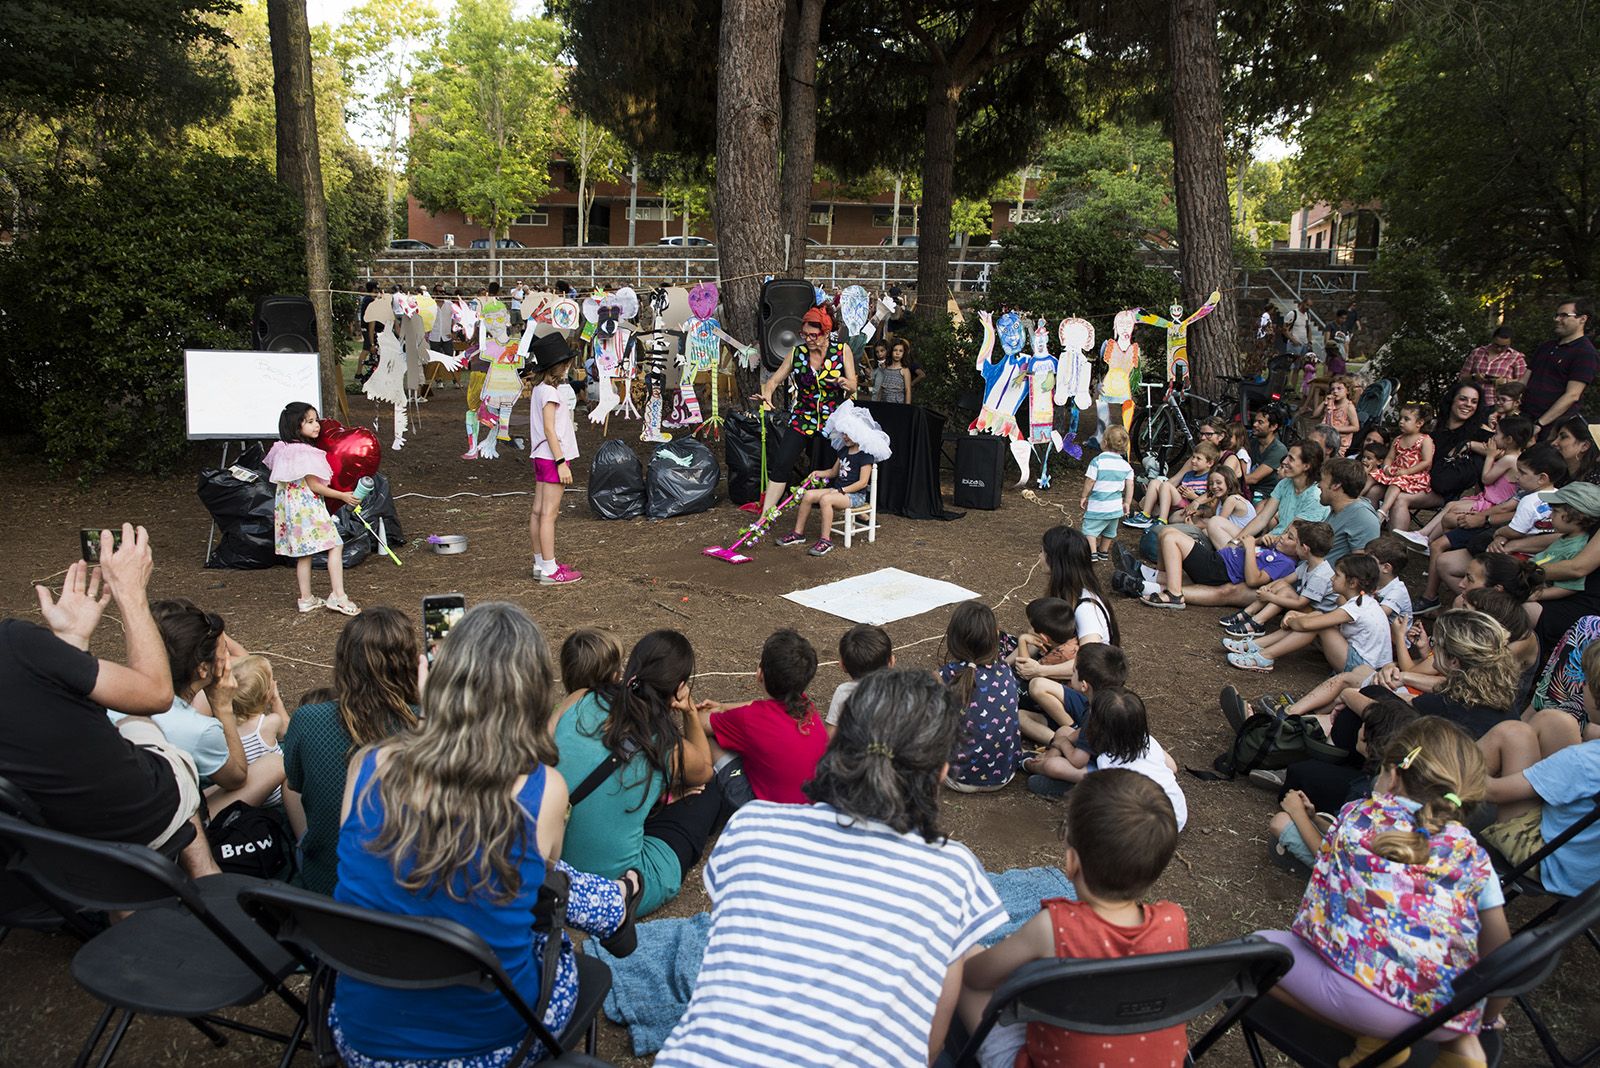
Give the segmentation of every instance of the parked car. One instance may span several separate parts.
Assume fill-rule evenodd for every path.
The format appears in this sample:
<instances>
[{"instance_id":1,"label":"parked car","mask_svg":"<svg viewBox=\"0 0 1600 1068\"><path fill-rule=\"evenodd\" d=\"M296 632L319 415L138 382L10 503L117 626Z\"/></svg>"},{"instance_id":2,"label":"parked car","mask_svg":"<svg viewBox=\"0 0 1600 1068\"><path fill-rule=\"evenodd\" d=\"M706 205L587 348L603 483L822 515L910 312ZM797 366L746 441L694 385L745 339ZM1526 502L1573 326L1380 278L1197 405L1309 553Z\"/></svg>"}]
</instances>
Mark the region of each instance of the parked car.
<instances>
[{"instance_id":1,"label":"parked car","mask_svg":"<svg viewBox=\"0 0 1600 1068\"><path fill-rule=\"evenodd\" d=\"M392 250L431 250L437 247L423 240L410 238L390 240L388 248Z\"/></svg>"},{"instance_id":2,"label":"parked car","mask_svg":"<svg viewBox=\"0 0 1600 1068\"><path fill-rule=\"evenodd\" d=\"M918 235L901 235L898 240L899 247L918 247ZM879 246L890 246L894 244L892 237L884 237L878 242Z\"/></svg>"},{"instance_id":3,"label":"parked car","mask_svg":"<svg viewBox=\"0 0 1600 1068\"><path fill-rule=\"evenodd\" d=\"M496 241L495 247L501 249L519 249L527 247L518 240L507 238L501 238ZM469 247L473 249L489 249L489 239L485 238L471 240Z\"/></svg>"},{"instance_id":4,"label":"parked car","mask_svg":"<svg viewBox=\"0 0 1600 1068\"><path fill-rule=\"evenodd\" d=\"M697 236L672 236L660 238L657 245L677 247L713 247L713 241Z\"/></svg>"}]
</instances>

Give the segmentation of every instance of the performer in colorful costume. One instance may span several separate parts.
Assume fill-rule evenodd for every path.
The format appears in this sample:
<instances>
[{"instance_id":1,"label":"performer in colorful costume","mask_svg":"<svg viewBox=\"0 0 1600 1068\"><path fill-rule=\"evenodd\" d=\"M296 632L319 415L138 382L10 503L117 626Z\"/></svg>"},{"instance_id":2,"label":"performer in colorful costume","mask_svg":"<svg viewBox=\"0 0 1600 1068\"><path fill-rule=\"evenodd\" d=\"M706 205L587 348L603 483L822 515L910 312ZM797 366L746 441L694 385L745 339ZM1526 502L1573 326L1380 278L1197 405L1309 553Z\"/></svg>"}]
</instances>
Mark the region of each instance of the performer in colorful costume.
<instances>
[{"instance_id":1,"label":"performer in colorful costume","mask_svg":"<svg viewBox=\"0 0 1600 1068\"><path fill-rule=\"evenodd\" d=\"M831 338L833 320L823 308L814 307L802 317L803 344L796 347L762 386L758 397L764 409L772 407L772 395L787 382L791 393L790 421L779 441L774 460L768 469L771 476L761 508L762 515L771 510L782 496L799 455L820 438L828 418L857 388L855 356L849 345ZM823 437L821 462L813 462L814 469L831 465L832 449Z\"/></svg>"}]
</instances>

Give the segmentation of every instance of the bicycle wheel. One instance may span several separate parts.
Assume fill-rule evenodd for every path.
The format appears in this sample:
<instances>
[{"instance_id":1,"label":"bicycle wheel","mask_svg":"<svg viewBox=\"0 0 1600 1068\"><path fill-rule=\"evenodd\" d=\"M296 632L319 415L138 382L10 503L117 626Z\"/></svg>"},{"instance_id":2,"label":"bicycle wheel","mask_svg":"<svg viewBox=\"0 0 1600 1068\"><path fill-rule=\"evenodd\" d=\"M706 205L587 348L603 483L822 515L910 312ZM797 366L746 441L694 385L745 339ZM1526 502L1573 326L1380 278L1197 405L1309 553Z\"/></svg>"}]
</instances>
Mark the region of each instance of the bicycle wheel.
<instances>
[{"instance_id":1,"label":"bicycle wheel","mask_svg":"<svg viewBox=\"0 0 1600 1068\"><path fill-rule=\"evenodd\" d=\"M1153 458L1158 469L1159 477L1167 477L1176 461L1183 442L1183 435L1172 412L1164 407L1154 412L1145 422L1140 433L1139 446L1141 457Z\"/></svg>"}]
</instances>

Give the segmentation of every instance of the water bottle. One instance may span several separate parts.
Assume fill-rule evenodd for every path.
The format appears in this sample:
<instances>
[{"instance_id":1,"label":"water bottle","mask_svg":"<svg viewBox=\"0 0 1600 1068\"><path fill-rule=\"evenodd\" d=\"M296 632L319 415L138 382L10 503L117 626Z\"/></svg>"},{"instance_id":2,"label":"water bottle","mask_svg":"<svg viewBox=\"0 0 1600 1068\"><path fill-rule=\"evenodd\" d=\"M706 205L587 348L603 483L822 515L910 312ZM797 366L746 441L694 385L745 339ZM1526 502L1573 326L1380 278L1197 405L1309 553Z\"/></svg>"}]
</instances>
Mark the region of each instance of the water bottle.
<instances>
[{"instance_id":1,"label":"water bottle","mask_svg":"<svg viewBox=\"0 0 1600 1068\"><path fill-rule=\"evenodd\" d=\"M358 482L355 488L354 493L358 504L363 501L371 494L375 487L375 480L370 476L364 476Z\"/></svg>"}]
</instances>

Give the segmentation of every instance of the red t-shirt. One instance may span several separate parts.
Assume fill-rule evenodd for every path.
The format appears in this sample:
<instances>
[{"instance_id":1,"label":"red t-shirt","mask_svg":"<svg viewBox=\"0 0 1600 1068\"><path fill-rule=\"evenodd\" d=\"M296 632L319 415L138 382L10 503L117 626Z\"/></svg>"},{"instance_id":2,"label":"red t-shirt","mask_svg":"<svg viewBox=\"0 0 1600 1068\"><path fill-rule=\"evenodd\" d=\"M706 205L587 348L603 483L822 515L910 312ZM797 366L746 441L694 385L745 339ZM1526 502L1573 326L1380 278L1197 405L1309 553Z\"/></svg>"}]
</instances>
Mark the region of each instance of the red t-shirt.
<instances>
[{"instance_id":1,"label":"red t-shirt","mask_svg":"<svg viewBox=\"0 0 1600 1068\"><path fill-rule=\"evenodd\" d=\"M817 762L827 748L828 738L822 717L813 705L803 723L797 724L781 703L769 698L710 715L710 726L718 746L742 755L744 771L756 799L775 802L801 804L810 803L800 788L814 776Z\"/></svg>"},{"instance_id":2,"label":"red t-shirt","mask_svg":"<svg viewBox=\"0 0 1600 1068\"><path fill-rule=\"evenodd\" d=\"M1125 927L1107 922L1087 904L1061 899L1051 899L1040 902L1052 917L1057 958L1107 959L1179 951L1189 948L1186 917L1181 907L1168 901L1143 906L1144 921L1137 927ZM1186 1027L1179 1025L1142 1034L1102 1035L1080 1033L1036 1023L1027 1024L1027 1046L1018 1053L1014 1068L1063 1068L1080 1065L1137 1065L1141 1068L1182 1068L1188 1051Z\"/></svg>"}]
</instances>

